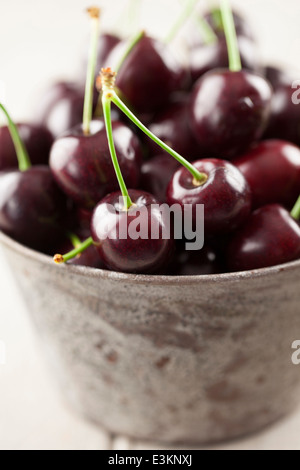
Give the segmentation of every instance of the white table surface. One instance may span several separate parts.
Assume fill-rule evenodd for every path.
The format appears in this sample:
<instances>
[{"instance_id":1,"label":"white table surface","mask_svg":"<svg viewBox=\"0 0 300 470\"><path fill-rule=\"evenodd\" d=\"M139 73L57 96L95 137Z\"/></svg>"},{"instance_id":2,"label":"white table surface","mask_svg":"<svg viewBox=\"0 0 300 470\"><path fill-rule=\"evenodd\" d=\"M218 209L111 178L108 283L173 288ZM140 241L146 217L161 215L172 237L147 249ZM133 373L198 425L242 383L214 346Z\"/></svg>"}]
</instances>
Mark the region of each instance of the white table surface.
<instances>
[{"instance_id":1,"label":"white table surface","mask_svg":"<svg viewBox=\"0 0 300 470\"><path fill-rule=\"evenodd\" d=\"M42 359L24 306L7 265L0 252L0 340L6 343L7 360L5 365L0 365L0 449L34 449L72 449L76 450L105 449L164 449L156 443L133 442L121 436L113 439L102 431L76 417L63 403ZM30 105L36 94L36 89L58 76L72 78L78 67L78 57L88 33L88 24L82 16L83 8L90 5L90 0L53 0L49 3L38 0L11 0L0 3L1 28L0 33L0 81L4 82L6 90L6 103L16 119L32 116ZM255 28L260 42L260 52L263 59L299 66L300 35L299 30L300 4L298 0L237 0L233 2L246 12ZM246 439L215 447L216 449L237 450L300 450L300 410L268 430ZM142 22L144 26L150 21L152 32L167 31L163 24L174 6L174 0L143 0ZM96 1L105 7L108 3L114 7L104 13L105 24L113 24L115 7L124 4L124 0Z\"/></svg>"}]
</instances>

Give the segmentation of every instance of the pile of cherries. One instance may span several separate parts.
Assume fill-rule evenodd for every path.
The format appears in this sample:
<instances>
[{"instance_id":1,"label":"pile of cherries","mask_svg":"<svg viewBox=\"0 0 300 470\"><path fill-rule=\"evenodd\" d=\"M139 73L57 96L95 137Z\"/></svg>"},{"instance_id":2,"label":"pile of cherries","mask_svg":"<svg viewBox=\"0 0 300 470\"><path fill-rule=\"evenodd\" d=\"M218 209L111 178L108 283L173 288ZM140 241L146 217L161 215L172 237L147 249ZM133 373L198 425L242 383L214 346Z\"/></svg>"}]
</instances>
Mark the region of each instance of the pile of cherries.
<instances>
[{"instance_id":1,"label":"pile of cherries","mask_svg":"<svg viewBox=\"0 0 300 470\"><path fill-rule=\"evenodd\" d=\"M24 245L47 254L63 253L55 256L55 261L128 273L182 275L213 274L269 267L300 259L300 105L293 104L293 83L296 77L278 68L262 66L257 59L257 45L248 23L236 13L232 14L227 0L221 0L221 6L202 17L195 12L187 41L188 53L184 66L173 54L171 46L141 32L129 41L110 34L99 35L99 9L90 8L92 35L85 90L80 76L77 83L57 83L41 97L38 124L23 123L15 125L4 106L0 105L9 125L0 128L0 230ZM167 222L152 206L163 204L193 205L192 224L196 222L196 206L204 203L205 244L201 251L187 251L185 240L151 238L151 227L154 223L162 229ZM149 226L149 237L136 239L107 236L107 226L112 233L126 220L127 226L139 216L142 207Z\"/></svg>"}]
</instances>

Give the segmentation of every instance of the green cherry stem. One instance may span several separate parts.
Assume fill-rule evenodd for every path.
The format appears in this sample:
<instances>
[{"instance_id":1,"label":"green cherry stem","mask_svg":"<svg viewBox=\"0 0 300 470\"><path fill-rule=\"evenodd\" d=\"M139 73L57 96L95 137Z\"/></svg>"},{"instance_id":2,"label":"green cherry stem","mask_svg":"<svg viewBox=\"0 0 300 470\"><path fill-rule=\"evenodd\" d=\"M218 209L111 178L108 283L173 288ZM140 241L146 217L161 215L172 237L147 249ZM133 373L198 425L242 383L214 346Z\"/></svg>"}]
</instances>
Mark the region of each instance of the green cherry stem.
<instances>
[{"instance_id":1,"label":"green cherry stem","mask_svg":"<svg viewBox=\"0 0 300 470\"><path fill-rule=\"evenodd\" d=\"M126 59L134 48L140 41L144 36L145 38L145 31L141 30L143 31L140 31L132 37L133 38L129 41L125 51L124 52L124 53L119 61L118 65L116 67L116 72L120 72L119 71L121 68Z\"/></svg>"},{"instance_id":2,"label":"green cherry stem","mask_svg":"<svg viewBox=\"0 0 300 470\"><path fill-rule=\"evenodd\" d=\"M58 254L55 255L53 259L56 264L62 264L74 258L82 253L94 243L92 237L90 237L78 245L75 249L64 255Z\"/></svg>"},{"instance_id":3,"label":"green cherry stem","mask_svg":"<svg viewBox=\"0 0 300 470\"><path fill-rule=\"evenodd\" d=\"M207 175L198 171L192 164L157 137L145 126L142 123L130 110L118 96L114 89L114 84L116 73L112 72L110 68L101 70L101 75L97 81L97 88L103 90L103 105L106 109L103 111L108 113L108 108L110 111L110 102L113 102L135 125L159 146L173 157L187 169L193 176L195 186L199 186L203 184L207 181Z\"/></svg>"},{"instance_id":4,"label":"green cherry stem","mask_svg":"<svg viewBox=\"0 0 300 470\"><path fill-rule=\"evenodd\" d=\"M20 136L17 128L3 104L0 103L0 108L6 117L7 118L9 130L12 138L17 156L19 168L21 172L28 170L31 166L31 162L28 153L24 144Z\"/></svg>"},{"instance_id":5,"label":"green cherry stem","mask_svg":"<svg viewBox=\"0 0 300 470\"><path fill-rule=\"evenodd\" d=\"M70 241L74 248L76 248L80 246L82 242L81 241L79 237L75 234L71 232L67 232L66 235L67 237Z\"/></svg>"},{"instance_id":6,"label":"green cherry stem","mask_svg":"<svg viewBox=\"0 0 300 470\"><path fill-rule=\"evenodd\" d=\"M172 26L170 30L165 38L164 42L168 44L168 43L172 42L188 19L189 19L195 8L198 2L198 0L189 0L184 3L186 3L185 7L176 21Z\"/></svg>"},{"instance_id":7,"label":"green cherry stem","mask_svg":"<svg viewBox=\"0 0 300 470\"><path fill-rule=\"evenodd\" d=\"M87 11L91 19L91 38L89 56L87 72L86 80L85 93L84 105L83 118L83 130L84 134L89 135L90 133L90 124L92 119L93 111L93 101L94 83L96 70L97 58L97 54L100 24L100 9L96 7L92 7L87 9Z\"/></svg>"},{"instance_id":8,"label":"green cherry stem","mask_svg":"<svg viewBox=\"0 0 300 470\"><path fill-rule=\"evenodd\" d=\"M230 71L235 72L241 71L242 67L238 44L236 32L232 10L230 6L229 0L221 0L221 12L225 35L227 44L229 61L229 67Z\"/></svg>"},{"instance_id":9,"label":"green cherry stem","mask_svg":"<svg viewBox=\"0 0 300 470\"><path fill-rule=\"evenodd\" d=\"M109 148L113 164L118 181L120 188L124 201L124 210L128 211L133 204L130 197L122 174L117 155L114 143L112 126L111 113L111 98L109 90L108 92L102 94L102 101L104 118L106 129Z\"/></svg>"},{"instance_id":10,"label":"green cherry stem","mask_svg":"<svg viewBox=\"0 0 300 470\"><path fill-rule=\"evenodd\" d=\"M210 25L207 21L203 16L198 15L195 19L196 23L197 24L203 39L204 43L208 45L208 44L212 44L217 42L218 41L218 37L217 36Z\"/></svg>"},{"instance_id":11,"label":"green cherry stem","mask_svg":"<svg viewBox=\"0 0 300 470\"><path fill-rule=\"evenodd\" d=\"M299 221L300 219L300 195L294 207L291 212L291 216L296 220Z\"/></svg>"}]
</instances>

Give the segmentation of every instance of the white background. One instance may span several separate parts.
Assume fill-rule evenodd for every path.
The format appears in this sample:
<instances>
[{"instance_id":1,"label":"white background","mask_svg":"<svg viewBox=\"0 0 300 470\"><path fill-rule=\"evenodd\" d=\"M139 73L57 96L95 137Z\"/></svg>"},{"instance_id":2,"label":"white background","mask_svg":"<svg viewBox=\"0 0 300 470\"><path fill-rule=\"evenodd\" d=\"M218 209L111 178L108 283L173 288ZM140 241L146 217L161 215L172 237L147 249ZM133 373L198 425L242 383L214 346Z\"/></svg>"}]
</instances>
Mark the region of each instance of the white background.
<instances>
[{"instance_id":1,"label":"white background","mask_svg":"<svg viewBox=\"0 0 300 470\"><path fill-rule=\"evenodd\" d=\"M0 341L6 342L7 362L5 366L0 366L0 449L65 449L146 448L146 444L129 442L121 437L113 440L100 431L81 421L64 408L40 357L26 312L15 286L10 272L0 252ZM0 80L5 86L5 101L15 119L34 119L34 103L39 100L40 92L46 84L57 78L76 79L76 74L82 67L82 55L86 47L89 30L89 23L83 12L84 8L91 5L89 0L0 0ZM259 43L259 53L264 61L286 64L300 68L300 0L237 0L232 3L246 14L255 30ZM300 414L298 413L266 432L245 441L225 445L225 449L300 449ZM179 12L177 0L139 0L142 7L140 27L147 27L149 31L161 37L165 36L172 19ZM126 5L126 0L104 0L98 3L103 7L103 25L106 30L116 25ZM4 91L0 84L0 95ZM126 23L123 14L122 24Z\"/></svg>"}]
</instances>

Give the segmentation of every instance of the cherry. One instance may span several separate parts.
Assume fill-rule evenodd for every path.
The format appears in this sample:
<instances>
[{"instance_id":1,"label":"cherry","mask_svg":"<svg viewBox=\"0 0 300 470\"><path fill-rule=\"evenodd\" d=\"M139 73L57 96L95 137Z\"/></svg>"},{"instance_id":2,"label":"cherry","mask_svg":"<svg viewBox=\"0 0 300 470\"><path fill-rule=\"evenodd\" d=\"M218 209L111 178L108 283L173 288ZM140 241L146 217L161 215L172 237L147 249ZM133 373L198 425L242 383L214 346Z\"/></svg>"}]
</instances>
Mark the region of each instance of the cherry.
<instances>
[{"instance_id":1,"label":"cherry","mask_svg":"<svg viewBox=\"0 0 300 470\"><path fill-rule=\"evenodd\" d=\"M245 177L252 191L253 201L254 208L256 208L273 203L280 203L290 208L298 196L300 188L300 149L294 145L288 142L279 140L268 140L258 144L242 156L234 160L233 162Z\"/></svg>"},{"instance_id":2,"label":"cherry","mask_svg":"<svg viewBox=\"0 0 300 470\"><path fill-rule=\"evenodd\" d=\"M199 143L209 155L216 156L221 155L226 158L230 159L244 152L254 143L259 140L263 133L267 124L269 115L269 109L272 93L271 87L264 78L247 71L232 72L227 70L210 71L200 79L195 86L190 105L190 122L195 137Z\"/></svg>"},{"instance_id":3,"label":"cherry","mask_svg":"<svg viewBox=\"0 0 300 470\"><path fill-rule=\"evenodd\" d=\"M219 68L227 68L229 64L227 46L225 37L223 35L218 41L196 47L190 50L189 55L189 69L193 83L206 73L211 70ZM238 37L238 43L241 60L242 65L244 69L252 71L260 71L260 64L258 58L257 49L255 43L248 38L243 36Z\"/></svg>"},{"instance_id":4,"label":"cherry","mask_svg":"<svg viewBox=\"0 0 300 470\"><path fill-rule=\"evenodd\" d=\"M114 173L114 168L111 161L107 140L104 121L100 119L90 122L90 134L85 134L80 124L54 142L50 156L50 167L59 186L77 203L84 208L92 210L99 201L107 194L116 190L118 186ZM142 150L138 139L132 131L122 123L116 121L112 124L120 165L126 181L132 188L137 187L140 175L140 166L142 158Z\"/></svg>"},{"instance_id":5,"label":"cherry","mask_svg":"<svg viewBox=\"0 0 300 470\"><path fill-rule=\"evenodd\" d=\"M190 172L185 168L178 170L173 177L167 189L167 201L170 206L174 204L180 204L182 207L187 204L191 204L194 208L193 217L195 218L195 206L203 203L205 212L204 219L205 233L209 236L228 233L233 231L243 224L249 215L251 210L251 192L245 178L239 170L227 161L215 159L205 159L193 163L193 166L202 174L207 176L206 181L201 184L194 180Z\"/></svg>"},{"instance_id":6,"label":"cherry","mask_svg":"<svg viewBox=\"0 0 300 470\"><path fill-rule=\"evenodd\" d=\"M16 170L9 170L0 172L0 228L3 232L17 241L31 248L42 251L48 251L49 247L55 243L61 235L62 231L61 227L66 205L65 198L57 186L48 167L42 166L38 166L27 169L29 170L22 172Z\"/></svg>"},{"instance_id":7,"label":"cherry","mask_svg":"<svg viewBox=\"0 0 300 470\"><path fill-rule=\"evenodd\" d=\"M33 165L43 164L47 165L48 164L50 149L53 141L53 137L50 133L43 125L22 123L17 125L20 136L28 152L31 161ZM18 168L18 159L8 126L0 127L0 171L7 169Z\"/></svg>"},{"instance_id":8,"label":"cherry","mask_svg":"<svg viewBox=\"0 0 300 470\"><path fill-rule=\"evenodd\" d=\"M221 155L225 158L229 159L240 154L245 151L254 143L260 139L267 125L270 111L270 105L272 94L271 86L264 78L251 72L242 70L241 62L231 9L227 0L221 0L222 19L228 48L229 70L222 69L209 72L202 77L195 86L190 105L190 114L191 126L195 137L202 146L210 155L215 156Z\"/></svg>"},{"instance_id":9,"label":"cherry","mask_svg":"<svg viewBox=\"0 0 300 470\"><path fill-rule=\"evenodd\" d=\"M173 257L173 260L168 270L168 274L176 276L182 276L205 275L217 274L221 272L221 267L216 253L214 249L210 247L206 246L201 250L197 251L186 251L180 248Z\"/></svg>"},{"instance_id":10,"label":"cherry","mask_svg":"<svg viewBox=\"0 0 300 470\"><path fill-rule=\"evenodd\" d=\"M168 143L169 146L189 160L199 157L200 151L199 145L193 136L188 123L188 103L186 97L172 104L163 111L156 115L149 125L149 130L162 140ZM161 153L161 149L150 139L147 139L146 143L150 149L151 154L154 155Z\"/></svg>"},{"instance_id":11,"label":"cherry","mask_svg":"<svg viewBox=\"0 0 300 470\"><path fill-rule=\"evenodd\" d=\"M184 87L186 76L181 66L172 55L167 46L152 38L144 35L134 46L123 62L118 72L118 76L116 84L130 104L138 113L152 113L157 111L167 104L172 93ZM120 44L119 46L115 47L112 54L106 60L109 65L115 65L124 49L124 45Z\"/></svg>"},{"instance_id":12,"label":"cherry","mask_svg":"<svg viewBox=\"0 0 300 470\"><path fill-rule=\"evenodd\" d=\"M268 67L266 70L266 74L273 87L274 92L271 104L271 112L270 121L265 134L265 138L277 138L286 140L300 146L300 105L293 102L293 96L296 91L292 86L295 79L292 75L273 67ZM299 94L298 92L297 98L299 98Z\"/></svg>"},{"instance_id":13,"label":"cherry","mask_svg":"<svg viewBox=\"0 0 300 470\"><path fill-rule=\"evenodd\" d=\"M228 266L231 271L243 271L274 266L289 262L300 258L300 228L297 223L286 210L281 205L273 204L258 208L250 217L246 223L233 237L228 247L227 254L227 262Z\"/></svg>"},{"instance_id":14,"label":"cherry","mask_svg":"<svg viewBox=\"0 0 300 470\"><path fill-rule=\"evenodd\" d=\"M106 196L95 208L91 224L92 237L102 260L110 269L121 272L146 274L159 272L166 267L170 259L173 249L173 239L163 239L161 235L158 239L151 238L151 231L152 227L159 227L160 232L167 223L160 211L152 207L160 203L153 196L143 191L130 190L129 195L133 204L127 211L124 208L122 193L118 192ZM138 216L140 225L148 227L145 238L132 239L129 229L131 223L134 223ZM125 230L125 235L126 239L122 239L113 235L121 230Z\"/></svg>"},{"instance_id":15,"label":"cherry","mask_svg":"<svg viewBox=\"0 0 300 470\"><path fill-rule=\"evenodd\" d=\"M151 160L144 162L141 168L141 182L140 186L146 191L154 195L156 199L163 203L166 201L166 193L168 185L171 179L178 168L179 164L176 160L172 159L169 155L164 154L160 154L152 158Z\"/></svg>"},{"instance_id":16,"label":"cherry","mask_svg":"<svg viewBox=\"0 0 300 470\"><path fill-rule=\"evenodd\" d=\"M41 122L56 137L62 134L76 125L81 122L82 118L84 101L84 93L81 87L71 82L58 82L51 86L47 92L43 96L39 104L39 109L37 109L37 114L38 122Z\"/></svg>"}]
</instances>

